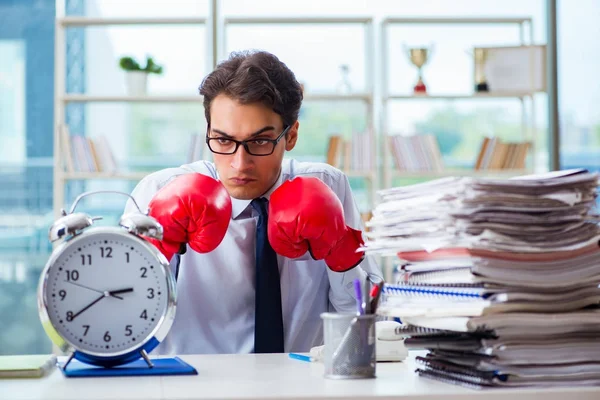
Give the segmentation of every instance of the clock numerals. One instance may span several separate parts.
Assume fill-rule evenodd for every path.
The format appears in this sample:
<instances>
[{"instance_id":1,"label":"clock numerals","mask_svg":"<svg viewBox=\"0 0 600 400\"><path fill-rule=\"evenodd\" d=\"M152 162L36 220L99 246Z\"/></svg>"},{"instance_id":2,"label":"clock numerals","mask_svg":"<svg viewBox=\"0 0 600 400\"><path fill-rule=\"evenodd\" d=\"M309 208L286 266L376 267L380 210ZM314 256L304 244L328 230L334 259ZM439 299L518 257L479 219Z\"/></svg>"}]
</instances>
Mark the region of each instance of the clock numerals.
<instances>
[{"instance_id":1,"label":"clock numerals","mask_svg":"<svg viewBox=\"0 0 600 400\"><path fill-rule=\"evenodd\" d=\"M137 349L154 335L160 340L164 338L162 330L155 332L165 321L170 327L170 321L164 317L170 306L170 275L165 283L164 268L155 251L129 235L124 236L121 227L112 237L110 229L90 231L89 235L83 235L63 248L62 253L57 255L54 262L44 270L45 277L43 290L38 288L42 294L47 317L60 338L82 353L109 357ZM126 267L125 274L119 273L119 267ZM112 274L117 274L119 279L111 279Z\"/></svg>"},{"instance_id":2,"label":"clock numerals","mask_svg":"<svg viewBox=\"0 0 600 400\"><path fill-rule=\"evenodd\" d=\"M100 247L101 257L102 258L112 258L112 247Z\"/></svg>"},{"instance_id":3,"label":"clock numerals","mask_svg":"<svg viewBox=\"0 0 600 400\"><path fill-rule=\"evenodd\" d=\"M79 278L79 274L78 270L66 270L67 280L68 281L77 281Z\"/></svg>"}]
</instances>

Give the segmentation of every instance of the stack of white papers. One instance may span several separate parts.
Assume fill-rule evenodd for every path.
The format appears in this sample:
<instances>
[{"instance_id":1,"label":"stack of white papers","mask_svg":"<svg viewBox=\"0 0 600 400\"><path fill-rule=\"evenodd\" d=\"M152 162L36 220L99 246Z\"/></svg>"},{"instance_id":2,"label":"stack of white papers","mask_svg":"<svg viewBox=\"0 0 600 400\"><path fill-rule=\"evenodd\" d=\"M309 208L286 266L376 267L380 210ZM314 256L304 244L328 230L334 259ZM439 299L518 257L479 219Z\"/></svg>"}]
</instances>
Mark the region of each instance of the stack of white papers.
<instances>
[{"instance_id":1,"label":"stack of white papers","mask_svg":"<svg viewBox=\"0 0 600 400\"><path fill-rule=\"evenodd\" d=\"M379 192L382 201L373 212L373 217L367 224L369 230L364 250L369 253L393 254L399 251L422 250L431 251L442 248L455 247L479 248L496 251L540 252L574 250L596 242L600 237L598 226L599 216L591 211L595 203L598 175L578 170L564 172L564 176L556 176L549 178L540 174L537 179L503 179L445 178L421 184L384 190Z\"/></svg>"},{"instance_id":2,"label":"stack of white papers","mask_svg":"<svg viewBox=\"0 0 600 400\"><path fill-rule=\"evenodd\" d=\"M364 248L367 253L393 254L401 260L401 270L395 283L386 284L378 312L382 316L399 317L406 326L401 332L408 348L429 349L428 355L420 358L419 375L466 386L525 386L600 385L600 306L600 232L595 205L599 177L582 169L508 180L491 179L447 178L423 184L381 191L383 202L374 210L367 241Z\"/></svg>"}]
</instances>

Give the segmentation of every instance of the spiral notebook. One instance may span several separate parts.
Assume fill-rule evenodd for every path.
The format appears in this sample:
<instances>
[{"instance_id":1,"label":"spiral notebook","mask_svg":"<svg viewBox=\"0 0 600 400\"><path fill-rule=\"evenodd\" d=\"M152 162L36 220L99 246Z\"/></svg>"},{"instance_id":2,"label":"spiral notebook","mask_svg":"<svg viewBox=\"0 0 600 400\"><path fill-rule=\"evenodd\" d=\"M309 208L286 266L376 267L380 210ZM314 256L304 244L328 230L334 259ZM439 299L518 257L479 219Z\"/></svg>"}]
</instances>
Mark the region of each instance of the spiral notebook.
<instances>
[{"instance_id":1,"label":"spiral notebook","mask_svg":"<svg viewBox=\"0 0 600 400\"><path fill-rule=\"evenodd\" d=\"M600 373L597 365L583 369L579 366L568 365L560 368L551 367L542 371L522 369L509 373L497 370L481 370L455 364L451 362L421 357L417 357L416 361L422 366L415 371L420 376L445 382L473 388L496 387L544 387L577 386L594 386L600 384Z\"/></svg>"},{"instance_id":2,"label":"spiral notebook","mask_svg":"<svg viewBox=\"0 0 600 400\"><path fill-rule=\"evenodd\" d=\"M510 340L494 338L482 338L478 336L463 335L465 336L429 337L414 337L405 339L405 346L409 349L430 349L458 353L464 353L483 354L494 357L498 365L549 365L556 364L558 359L562 363L585 363L596 362L600 357L600 348L597 344L597 339L593 337L585 337L575 338L571 337L547 338L542 341L538 339L520 340Z\"/></svg>"},{"instance_id":3,"label":"spiral notebook","mask_svg":"<svg viewBox=\"0 0 600 400\"><path fill-rule=\"evenodd\" d=\"M397 278L398 283L454 286L475 286L494 285L526 288L531 291L556 290L568 290L584 286L589 286L594 282L600 281L600 249L568 260L521 261L478 258L454 260L449 260L446 265L443 260L409 263L402 266Z\"/></svg>"},{"instance_id":4,"label":"spiral notebook","mask_svg":"<svg viewBox=\"0 0 600 400\"><path fill-rule=\"evenodd\" d=\"M477 354L461 353L439 350L432 350L424 357L417 357L417 362L421 359L425 360L442 362L464 367L472 370L475 369L482 371L495 371L503 374L518 375L527 375L531 376L540 375L569 375L585 373L600 373L600 361L571 363L563 362L555 364L542 365L538 364L534 365L502 365L495 357Z\"/></svg>"},{"instance_id":5,"label":"spiral notebook","mask_svg":"<svg viewBox=\"0 0 600 400\"><path fill-rule=\"evenodd\" d=\"M399 339L414 338L422 338L433 339L440 338L449 339L469 337L490 338L496 337L492 332L478 332L474 333L470 332L469 333L463 332L455 332L447 330L436 329L419 327L417 326L405 324L400 324L394 328L392 335Z\"/></svg>"},{"instance_id":6,"label":"spiral notebook","mask_svg":"<svg viewBox=\"0 0 600 400\"><path fill-rule=\"evenodd\" d=\"M490 331L500 337L545 337L551 335L559 335L590 332L600 332L600 310L583 310L569 313L518 313L494 314L477 317L424 317L420 316L402 318L404 323L427 328L464 332L473 332Z\"/></svg>"},{"instance_id":7,"label":"spiral notebook","mask_svg":"<svg viewBox=\"0 0 600 400\"><path fill-rule=\"evenodd\" d=\"M498 293L491 289L470 287L409 285L401 284L391 285L385 284L381 302L378 308L378 314L383 316L403 318L420 316L427 317L475 317L499 313L512 312L535 312L539 313L576 311L586 307L600 304L600 289L596 287L578 289L574 291L551 293L530 293L526 292Z\"/></svg>"}]
</instances>

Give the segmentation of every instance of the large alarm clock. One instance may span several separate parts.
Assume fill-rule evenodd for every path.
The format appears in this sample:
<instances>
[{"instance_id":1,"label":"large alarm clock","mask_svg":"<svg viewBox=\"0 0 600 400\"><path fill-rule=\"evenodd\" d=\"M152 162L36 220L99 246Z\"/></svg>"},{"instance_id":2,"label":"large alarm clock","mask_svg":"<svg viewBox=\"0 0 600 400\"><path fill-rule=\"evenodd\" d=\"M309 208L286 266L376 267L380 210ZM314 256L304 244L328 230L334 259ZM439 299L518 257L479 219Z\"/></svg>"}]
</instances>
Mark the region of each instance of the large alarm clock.
<instances>
[{"instance_id":1,"label":"large alarm clock","mask_svg":"<svg viewBox=\"0 0 600 400\"><path fill-rule=\"evenodd\" d=\"M95 219L84 213L74 213L77 202L85 196L100 192L89 192L78 196L69 213L62 211L63 216L52 225L49 232L50 241L58 243L41 273L38 291L38 305L41 322L47 334L60 350L70 353L70 357L64 367L74 358L85 363L106 367L111 367L133 361L142 357L152 367L148 353L162 341L170 329L175 315L176 305L175 281L168 262L161 252L143 237L162 239L162 228L156 220L141 211L126 214L121 217L118 226L92 226Z\"/></svg>"}]
</instances>

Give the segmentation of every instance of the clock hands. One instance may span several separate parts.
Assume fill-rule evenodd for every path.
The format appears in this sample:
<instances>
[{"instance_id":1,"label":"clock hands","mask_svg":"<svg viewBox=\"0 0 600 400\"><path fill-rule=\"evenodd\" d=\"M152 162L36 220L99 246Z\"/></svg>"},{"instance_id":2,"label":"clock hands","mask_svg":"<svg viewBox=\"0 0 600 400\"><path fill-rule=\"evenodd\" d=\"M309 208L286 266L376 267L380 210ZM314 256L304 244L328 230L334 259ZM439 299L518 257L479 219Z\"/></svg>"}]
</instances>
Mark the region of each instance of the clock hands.
<instances>
[{"instance_id":1,"label":"clock hands","mask_svg":"<svg viewBox=\"0 0 600 400\"><path fill-rule=\"evenodd\" d=\"M122 300L124 298L120 296L117 295L124 293L133 292L134 290L132 287L123 289L108 291L104 291L96 289L77 283L70 281L65 280L65 282L90 290L94 291L98 293L102 293L105 296L111 296ZM108 295L105 294L108 293Z\"/></svg>"},{"instance_id":2,"label":"clock hands","mask_svg":"<svg viewBox=\"0 0 600 400\"><path fill-rule=\"evenodd\" d=\"M111 291L107 291L101 292L101 291L89 288L90 289L102 293L102 295L97 298L89 304L82 309L76 313L71 317L71 321L75 319L76 317L84 312L90 308L104 298L112 296L117 298L122 299L122 297L116 296L116 294L132 292L135 290L131 287L130 288L120 289Z\"/></svg>"},{"instance_id":3,"label":"clock hands","mask_svg":"<svg viewBox=\"0 0 600 400\"><path fill-rule=\"evenodd\" d=\"M84 312L104 298L106 293L103 293L102 295L97 298L92 302L82 309L76 313L71 317L71 321L72 321L78 316Z\"/></svg>"},{"instance_id":4,"label":"clock hands","mask_svg":"<svg viewBox=\"0 0 600 400\"><path fill-rule=\"evenodd\" d=\"M109 295L115 297L123 299L120 297L115 295L118 294L132 292L134 291L134 288L132 287L129 288L116 290L109 291L108 293Z\"/></svg>"},{"instance_id":5,"label":"clock hands","mask_svg":"<svg viewBox=\"0 0 600 400\"><path fill-rule=\"evenodd\" d=\"M89 290L104 294L106 292L101 290L96 289L71 281L66 280L63 282L66 282L74 285L77 286L88 289ZM118 298L122 300L123 298L120 296L115 295L113 292L109 292L111 296Z\"/></svg>"}]
</instances>

